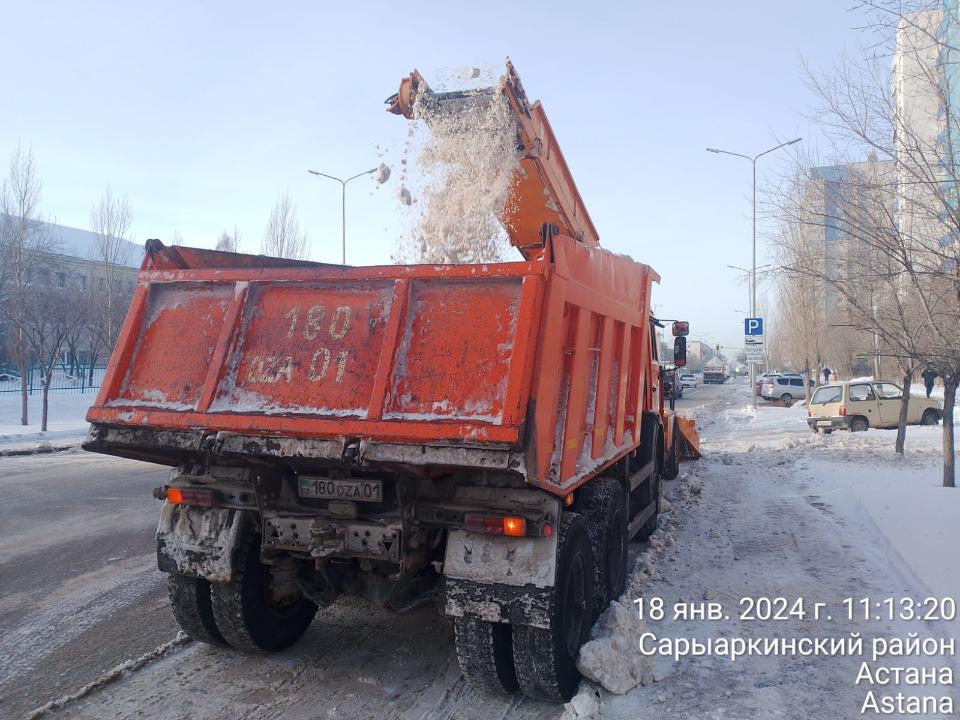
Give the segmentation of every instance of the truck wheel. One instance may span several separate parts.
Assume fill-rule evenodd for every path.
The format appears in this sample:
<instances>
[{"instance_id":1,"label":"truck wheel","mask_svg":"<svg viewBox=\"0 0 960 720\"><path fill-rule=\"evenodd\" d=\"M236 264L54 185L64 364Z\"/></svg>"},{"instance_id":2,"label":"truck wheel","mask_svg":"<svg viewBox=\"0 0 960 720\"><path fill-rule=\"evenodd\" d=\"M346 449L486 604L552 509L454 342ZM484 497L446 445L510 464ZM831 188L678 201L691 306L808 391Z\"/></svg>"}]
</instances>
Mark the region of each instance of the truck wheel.
<instances>
[{"instance_id":1,"label":"truck wheel","mask_svg":"<svg viewBox=\"0 0 960 720\"><path fill-rule=\"evenodd\" d=\"M659 528L659 500L661 487L660 475L657 473L647 481L648 486L647 497L647 503L656 502L656 509L654 513L636 534L637 540L646 541Z\"/></svg>"},{"instance_id":2,"label":"truck wheel","mask_svg":"<svg viewBox=\"0 0 960 720\"><path fill-rule=\"evenodd\" d=\"M558 540L556 582L550 602L549 629L518 625L513 628L513 649L516 672L520 687L526 696L552 702L568 702L576 692L581 676L576 664L580 647L588 639L595 616L594 594L591 587L594 581L594 562L587 525L582 517L573 513L563 513L560 523Z\"/></svg>"},{"instance_id":3,"label":"truck wheel","mask_svg":"<svg viewBox=\"0 0 960 720\"><path fill-rule=\"evenodd\" d=\"M929 426L933 426L939 424L939 414L934 410L926 410L923 414L921 420L921 425Z\"/></svg>"},{"instance_id":4,"label":"truck wheel","mask_svg":"<svg viewBox=\"0 0 960 720\"><path fill-rule=\"evenodd\" d=\"M181 630L196 641L223 646L228 644L218 629L213 614L210 583L204 579L191 577L179 574L169 574L168 579L168 590L172 612Z\"/></svg>"},{"instance_id":5,"label":"truck wheel","mask_svg":"<svg viewBox=\"0 0 960 720\"><path fill-rule=\"evenodd\" d=\"M598 478L588 483L581 491L578 510L587 520L595 566L594 595L595 603L598 613L606 608L612 599L618 598L624 591L626 582L628 541L627 534L627 512L626 499L622 483L612 478Z\"/></svg>"},{"instance_id":6,"label":"truck wheel","mask_svg":"<svg viewBox=\"0 0 960 720\"><path fill-rule=\"evenodd\" d=\"M211 583L212 606L216 624L226 641L235 648L250 652L271 652L285 649L297 641L307 629L318 608L297 589L287 593L282 601L274 597L274 578L270 568L259 561L259 536L252 536L239 548L233 581L226 583Z\"/></svg>"},{"instance_id":7,"label":"truck wheel","mask_svg":"<svg viewBox=\"0 0 960 720\"><path fill-rule=\"evenodd\" d=\"M680 438L675 424L672 432L673 441L669 451L665 453L664 464L661 473L662 478L668 480L673 480L679 475L680 455Z\"/></svg>"},{"instance_id":8,"label":"truck wheel","mask_svg":"<svg viewBox=\"0 0 960 720\"><path fill-rule=\"evenodd\" d=\"M514 693L519 687L514 666L512 647L512 628L509 624L489 622L469 617L456 618L454 625L456 650L458 662L461 672L471 684L493 692L504 693Z\"/></svg>"}]
</instances>

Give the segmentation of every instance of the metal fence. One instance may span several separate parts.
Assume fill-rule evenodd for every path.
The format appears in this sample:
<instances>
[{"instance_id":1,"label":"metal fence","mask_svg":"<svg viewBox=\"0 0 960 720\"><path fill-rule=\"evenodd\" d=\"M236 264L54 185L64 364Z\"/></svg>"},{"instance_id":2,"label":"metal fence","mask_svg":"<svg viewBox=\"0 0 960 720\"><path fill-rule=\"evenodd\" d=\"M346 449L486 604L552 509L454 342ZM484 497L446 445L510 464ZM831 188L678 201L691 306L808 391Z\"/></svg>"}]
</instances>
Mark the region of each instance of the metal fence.
<instances>
[{"instance_id":1,"label":"metal fence","mask_svg":"<svg viewBox=\"0 0 960 720\"><path fill-rule=\"evenodd\" d=\"M96 364L92 367L88 364L56 366L51 378L50 392L58 394L79 394L96 392L99 388L105 371L105 364ZM20 393L21 375L16 365L0 364L0 396ZM43 373L39 365L33 365L27 373L28 393L31 395L41 393L43 388Z\"/></svg>"}]
</instances>

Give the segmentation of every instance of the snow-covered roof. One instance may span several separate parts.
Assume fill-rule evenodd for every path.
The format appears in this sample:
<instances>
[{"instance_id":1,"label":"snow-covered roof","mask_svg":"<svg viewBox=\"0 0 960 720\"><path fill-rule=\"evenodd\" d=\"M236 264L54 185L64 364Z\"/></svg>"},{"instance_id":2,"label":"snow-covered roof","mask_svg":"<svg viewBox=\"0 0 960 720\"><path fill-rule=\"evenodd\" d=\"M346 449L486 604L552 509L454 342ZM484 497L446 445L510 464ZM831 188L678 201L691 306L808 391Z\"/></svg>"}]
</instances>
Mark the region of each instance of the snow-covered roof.
<instances>
[{"instance_id":1,"label":"snow-covered roof","mask_svg":"<svg viewBox=\"0 0 960 720\"><path fill-rule=\"evenodd\" d=\"M84 259L91 259L95 258L96 242L96 234L90 231L60 225L52 223L45 223L49 229L59 248L59 252L66 256ZM121 259L120 264L134 268L139 268L143 258L144 250L143 246L129 241L121 240L122 246L126 248L126 252L120 253Z\"/></svg>"},{"instance_id":2,"label":"snow-covered roof","mask_svg":"<svg viewBox=\"0 0 960 720\"><path fill-rule=\"evenodd\" d=\"M96 234L90 231L61 225L49 222L43 222L55 245L52 252L68 257L86 260L96 260ZM140 268L145 250L143 245L124 240L120 240L122 250L119 254L119 264L133 268Z\"/></svg>"}]
</instances>

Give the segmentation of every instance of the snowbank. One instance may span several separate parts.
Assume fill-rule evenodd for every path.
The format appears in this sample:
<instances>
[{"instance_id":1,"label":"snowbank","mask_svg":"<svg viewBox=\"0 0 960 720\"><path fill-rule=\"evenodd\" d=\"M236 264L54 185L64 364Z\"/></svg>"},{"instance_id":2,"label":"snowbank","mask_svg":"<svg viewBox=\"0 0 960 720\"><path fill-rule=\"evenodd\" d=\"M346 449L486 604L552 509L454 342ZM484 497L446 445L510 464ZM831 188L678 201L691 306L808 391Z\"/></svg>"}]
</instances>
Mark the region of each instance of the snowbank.
<instances>
[{"instance_id":1,"label":"snowbank","mask_svg":"<svg viewBox=\"0 0 960 720\"><path fill-rule=\"evenodd\" d=\"M50 394L49 399L48 432L40 432L42 405L42 397L38 392L28 398L28 426L20 425L21 400L19 394L7 393L0 395L0 448L7 449L14 447L46 442L65 443L79 442L87 434L88 424L84 418L87 411L97 396L95 392L79 394Z\"/></svg>"},{"instance_id":2,"label":"snowbank","mask_svg":"<svg viewBox=\"0 0 960 720\"><path fill-rule=\"evenodd\" d=\"M646 625L639 616L631 601L626 597L622 600L614 600L593 627L593 639L581 648L577 665L584 676L600 684L607 690L616 694L626 693L634 687L652 676L654 668L651 658L643 655L638 650L641 636L647 631Z\"/></svg>"}]
</instances>

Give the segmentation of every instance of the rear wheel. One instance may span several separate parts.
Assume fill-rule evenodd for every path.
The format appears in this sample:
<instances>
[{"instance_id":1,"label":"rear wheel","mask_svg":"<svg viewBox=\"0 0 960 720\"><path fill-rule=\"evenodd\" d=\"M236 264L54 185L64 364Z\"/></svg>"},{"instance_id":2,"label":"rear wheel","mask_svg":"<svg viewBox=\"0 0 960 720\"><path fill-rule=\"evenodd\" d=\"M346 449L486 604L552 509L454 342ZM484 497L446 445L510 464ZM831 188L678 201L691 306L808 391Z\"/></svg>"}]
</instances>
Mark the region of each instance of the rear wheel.
<instances>
[{"instance_id":1,"label":"rear wheel","mask_svg":"<svg viewBox=\"0 0 960 720\"><path fill-rule=\"evenodd\" d=\"M856 417L851 420L849 426L849 430L852 432L862 432L867 431L869 427L869 423L865 418L861 417Z\"/></svg>"},{"instance_id":2,"label":"rear wheel","mask_svg":"<svg viewBox=\"0 0 960 720\"><path fill-rule=\"evenodd\" d=\"M490 691L512 693L518 689L518 682L514 665L512 643L512 626L501 623L494 623L468 617L455 619L455 640L458 663L463 676L474 685Z\"/></svg>"},{"instance_id":3,"label":"rear wheel","mask_svg":"<svg viewBox=\"0 0 960 720\"><path fill-rule=\"evenodd\" d=\"M789 407L793 404L793 396L789 393L785 393L780 396L780 400L783 402L784 406Z\"/></svg>"},{"instance_id":4,"label":"rear wheel","mask_svg":"<svg viewBox=\"0 0 960 720\"><path fill-rule=\"evenodd\" d=\"M938 424L940 419L939 415L936 411L932 410L926 410L923 414L921 420L921 425L929 426L933 426Z\"/></svg>"},{"instance_id":5,"label":"rear wheel","mask_svg":"<svg viewBox=\"0 0 960 720\"><path fill-rule=\"evenodd\" d=\"M627 533L627 510L626 499L622 483L612 478L598 478L588 483L581 493L577 509L587 520L595 566L594 597L598 612L606 608L610 601L620 596L625 588L628 544Z\"/></svg>"},{"instance_id":6,"label":"rear wheel","mask_svg":"<svg viewBox=\"0 0 960 720\"><path fill-rule=\"evenodd\" d=\"M168 590L172 612L181 630L196 641L223 646L228 644L217 627L212 608L210 583L204 579L191 577L179 574L169 574L168 579Z\"/></svg>"},{"instance_id":7,"label":"rear wheel","mask_svg":"<svg viewBox=\"0 0 960 720\"><path fill-rule=\"evenodd\" d=\"M518 625L513 628L513 651L517 677L521 690L530 697L553 702L568 702L577 689L581 676L576 664L580 647L588 638L595 615L594 594L592 590L594 579L594 561L586 521L575 513L564 513L561 518L558 541L556 583L552 594L548 628L542 628Z\"/></svg>"},{"instance_id":8,"label":"rear wheel","mask_svg":"<svg viewBox=\"0 0 960 720\"><path fill-rule=\"evenodd\" d=\"M297 641L307 629L318 607L305 597L295 584L296 568L295 561L289 559L276 566L267 566L260 562L258 536L253 536L239 549L233 582L212 584L212 605L216 624L226 641L235 648L251 652L271 652L285 649Z\"/></svg>"}]
</instances>

